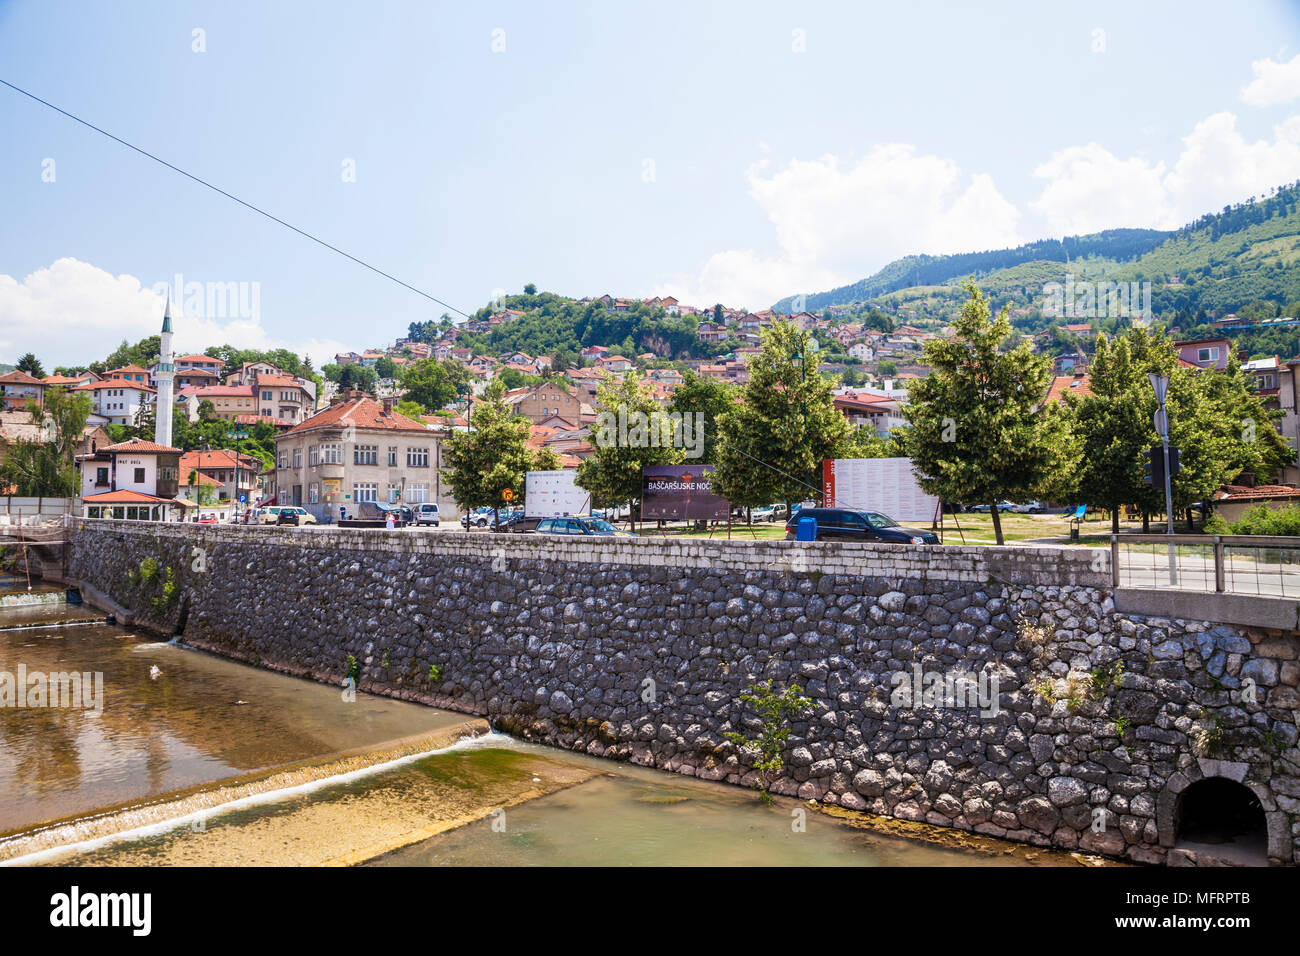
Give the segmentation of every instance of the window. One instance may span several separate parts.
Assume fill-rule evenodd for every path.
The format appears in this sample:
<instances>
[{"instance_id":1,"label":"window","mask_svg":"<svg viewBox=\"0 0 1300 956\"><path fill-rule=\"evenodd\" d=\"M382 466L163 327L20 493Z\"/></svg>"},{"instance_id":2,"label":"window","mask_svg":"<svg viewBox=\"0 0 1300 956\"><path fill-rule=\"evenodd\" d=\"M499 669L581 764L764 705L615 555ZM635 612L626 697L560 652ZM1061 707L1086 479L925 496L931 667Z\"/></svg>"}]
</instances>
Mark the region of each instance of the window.
<instances>
[{"instance_id":1,"label":"window","mask_svg":"<svg viewBox=\"0 0 1300 956\"><path fill-rule=\"evenodd\" d=\"M353 499L355 503L370 502L375 502L377 499L377 485L373 483L358 483L353 485Z\"/></svg>"},{"instance_id":2,"label":"window","mask_svg":"<svg viewBox=\"0 0 1300 956\"><path fill-rule=\"evenodd\" d=\"M356 445L354 448L354 465L377 465L378 457L378 445Z\"/></svg>"},{"instance_id":3,"label":"window","mask_svg":"<svg viewBox=\"0 0 1300 956\"><path fill-rule=\"evenodd\" d=\"M300 447L293 450L293 467L297 469L301 468L302 462L302 450Z\"/></svg>"},{"instance_id":4,"label":"window","mask_svg":"<svg viewBox=\"0 0 1300 956\"><path fill-rule=\"evenodd\" d=\"M387 461L388 467L396 467L398 459L398 446L389 446L388 450Z\"/></svg>"},{"instance_id":5,"label":"window","mask_svg":"<svg viewBox=\"0 0 1300 956\"><path fill-rule=\"evenodd\" d=\"M407 485L406 494L406 499L408 503L414 504L425 503L429 501L429 487L428 483L411 483Z\"/></svg>"},{"instance_id":6,"label":"window","mask_svg":"<svg viewBox=\"0 0 1300 956\"><path fill-rule=\"evenodd\" d=\"M399 483L390 482L388 486L388 492L387 501L390 503L398 503L401 499L402 489Z\"/></svg>"},{"instance_id":7,"label":"window","mask_svg":"<svg viewBox=\"0 0 1300 956\"><path fill-rule=\"evenodd\" d=\"M407 449L407 463L408 467L416 467L423 468L428 467L429 463L428 447L413 447Z\"/></svg>"},{"instance_id":8,"label":"window","mask_svg":"<svg viewBox=\"0 0 1300 956\"><path fill-rule=\"evenodd\" d=\"M308 485L308 503L314 504L319 503L319 483L313 482Z\"/></svg>"},{"instance_id":9,"label":"window","mask_svg":"<svg viewBox=\"0 0 1300 956\"><path fill-rule=\"evenodd\" d=\"M96 477L95 484L98 486L107 486L109 483L109 469L106 467L101 467L96 469Z\"/></svg>"},{"instance_id":10,"label":"window","mask_svg":"<svg viewBox=\"0 0 1300 956\"><path fill-rule=\"evenodd\" d=\"M144 484L145 480L145 469L142 467L134 468L134 484Z\"/></svg>"},{"instance_id":11,"label":"window","mask_svg":"<svg viewBox=\"0 0 1300 956\"><path fill-rule=\"evenodd\" d=\"M339 443L327 443L320 446L320 460L322 464L342 464L343 460L343 446Z\"/></svg>"},{"instance_id":12,"label":"window","mask_svg":"<svg viewBox=\"0 0 1300 956\"><path fill-rule=\"evenodd\" d=\"M269 390L263 390L261 393L261 400L268 402L272 401L272 395L273 393Z\"/></svg>"},{"instance_id":13,"label":"window","mask_svg":"<svg viewBox=\"0 0 1300 956\"><path fill-rule=\"evenodd\" d=\"M314 467L320 463L320 448L316 445L311 445L308 450L308 456L309 466Z\"/></svg>"},{"instance_id":14,"label":"window","mask_svg":"<svg viewBox=\"0 0 1300 956\"><path fill-rule=\"evenodd\" d=\"M1216 346L1198 349L1198 361L1217 361L1219 357L1219 350Z\"/></svg>"}]
</instances>

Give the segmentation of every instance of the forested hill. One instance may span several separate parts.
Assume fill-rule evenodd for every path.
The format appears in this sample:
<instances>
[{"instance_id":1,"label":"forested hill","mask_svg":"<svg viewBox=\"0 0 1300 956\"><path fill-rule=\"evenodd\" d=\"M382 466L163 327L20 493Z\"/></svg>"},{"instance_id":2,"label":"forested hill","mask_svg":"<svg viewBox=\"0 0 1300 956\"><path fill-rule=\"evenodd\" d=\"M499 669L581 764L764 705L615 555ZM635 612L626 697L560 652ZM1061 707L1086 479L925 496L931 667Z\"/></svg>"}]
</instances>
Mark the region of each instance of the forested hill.
<instances>
[{"instance_id":1,"label":"forested hill","mask_svg":"<svg viewBox=\"0 0 1300 956\"><path fill-rule=\"evenodd\" d=\"M908 256L890 263L873 275L850 285L806 296L805 309L816 311L828 306L860 302L908 287L941 285L951 280L984 274L1028 262L1039 261L1067 262L1091 256L1120 261L1137 259L1175 234L1168 231L1137 229L1114 229L1091 235L1066 237L1060 240L1041 240L1014 248L940 256L922 255ZM781 300L772 307L777 312L792 312L795 297L791 296Z\"/></svg>"}]
</instances>

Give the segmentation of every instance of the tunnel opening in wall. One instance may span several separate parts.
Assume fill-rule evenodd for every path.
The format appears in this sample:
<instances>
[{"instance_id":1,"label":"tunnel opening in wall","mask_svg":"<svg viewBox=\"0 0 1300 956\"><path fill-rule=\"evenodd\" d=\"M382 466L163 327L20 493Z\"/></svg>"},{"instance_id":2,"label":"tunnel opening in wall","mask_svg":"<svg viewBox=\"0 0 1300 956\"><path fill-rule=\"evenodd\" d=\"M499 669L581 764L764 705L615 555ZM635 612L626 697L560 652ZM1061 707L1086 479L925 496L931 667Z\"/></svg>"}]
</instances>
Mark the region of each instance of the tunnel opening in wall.
<instances>
[{"instance_id":1,"label":"tunnel opening in wall","mask_svg":"<svg viewBox=\"0 0 1300 956\"><path fill-rule=\"evenodd\" d=\"M1201 865L1268 865L1267 848L1268 837L1265 813L1258 796L1247 786L1224 777L1209 777L1191 784L1179 796L1176 812L1176 849L1192 855Z\"/></svg>"}]
</instances>

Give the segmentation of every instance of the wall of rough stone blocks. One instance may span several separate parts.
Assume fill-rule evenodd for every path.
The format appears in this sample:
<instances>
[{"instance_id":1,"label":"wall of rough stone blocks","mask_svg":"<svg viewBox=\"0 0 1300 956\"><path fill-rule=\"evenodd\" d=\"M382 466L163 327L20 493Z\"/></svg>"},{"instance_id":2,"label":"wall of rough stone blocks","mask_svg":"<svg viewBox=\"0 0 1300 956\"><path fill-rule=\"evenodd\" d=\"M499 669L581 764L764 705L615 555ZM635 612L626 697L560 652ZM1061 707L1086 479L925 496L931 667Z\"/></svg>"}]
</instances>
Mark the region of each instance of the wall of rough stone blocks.
<instances>
[{"instance_id":1,"label":"wall of rough stone blocks","mask_svg":"<svg viewBox=\"0 0 1300 956\"><path fill-rule=\"evenodd\" d=\"M758 720L739 698L756 682L798 683L813 704L796 719L777 793L1039 844L1154 863L1193 858L1171 852L1183 793L1205 776L1231 778L1256 793L1266 817L1272 860L1294 864L1300 839L1299 646L1295 635L1116 612L1108 588L1108 553L1094 549L939 547L650 538L574 540L532 535L181 526L85 521L74 527L69 573L140 614L139 623L170 633L183 626L186 642L251 663L325 681L342 681L350 654L362 664L361 689L488 716L498 728L562 747L744 786L756 782L751 755L726 741L727 732L754 732ZM972 701L901 701L899 683L912 675L997 680L996 707L962 706ZM159 602L159 584L131 584L131 572L147 557L170 569L178 586L173 602Z\"/></svg>"}]
</instances>

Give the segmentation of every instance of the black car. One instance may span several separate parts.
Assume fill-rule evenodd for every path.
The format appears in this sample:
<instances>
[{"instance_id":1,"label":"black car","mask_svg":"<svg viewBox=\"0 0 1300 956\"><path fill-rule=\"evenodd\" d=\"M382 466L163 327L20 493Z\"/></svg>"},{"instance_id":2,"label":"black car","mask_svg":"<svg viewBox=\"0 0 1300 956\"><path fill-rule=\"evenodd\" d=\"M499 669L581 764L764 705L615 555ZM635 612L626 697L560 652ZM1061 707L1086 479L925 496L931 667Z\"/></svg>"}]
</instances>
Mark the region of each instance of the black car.
<instances>
[{"instance_id":1,"label":"black car","mask_svg":"<svg viewBox=\"0 0 1300 956\"><path fill-rule=\"evenodd\" d=\"M298 513L290 508L283 508L277 513L276 525L289 525L298 526L300 522Z\"/></svg>"},{"instance_id":2,"label":"black car","mask_svg":"<svg viewBox=\"0 0 1300 956\"><path fill-rule=\"evenodd\" d=\"M513 533L524 533L536 531L538 525L544 518L527 516L521 512L505 516L491 528L494 532Z\"/></svg>"},{"instance_id":3,"label":"black car","mask_svg":"<svg viewBox=\"0 0 1300 956\"><path fill-rule=\"evenodd\" d=\"M895 520L881 513L861 510L837 508L803 508L786 523L786 540L797 539L797 526L800 518L811 517L817 520L817 540L856 540L906 544L940 544L938 536L932 532L900 526Z\"/></svg>"}]
</instances>

